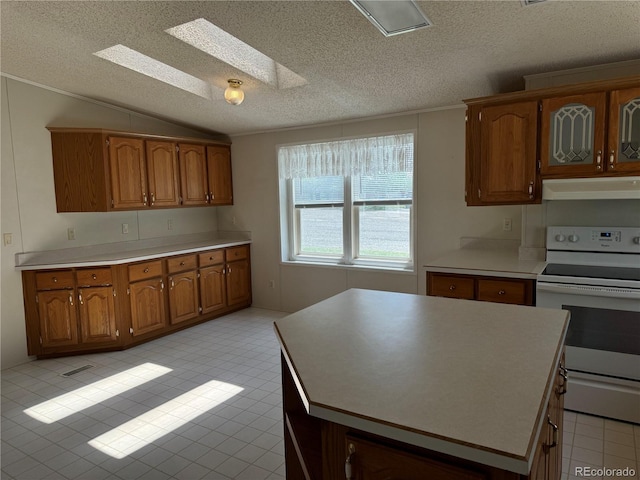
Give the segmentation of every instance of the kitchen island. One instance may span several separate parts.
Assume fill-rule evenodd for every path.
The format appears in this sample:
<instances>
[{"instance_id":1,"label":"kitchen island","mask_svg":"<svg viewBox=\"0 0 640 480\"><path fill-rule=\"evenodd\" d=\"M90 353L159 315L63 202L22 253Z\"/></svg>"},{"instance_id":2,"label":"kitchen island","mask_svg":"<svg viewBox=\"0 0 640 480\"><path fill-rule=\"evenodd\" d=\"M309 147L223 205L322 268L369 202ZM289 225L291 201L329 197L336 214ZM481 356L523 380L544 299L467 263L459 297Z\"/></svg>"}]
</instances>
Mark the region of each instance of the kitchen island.
<instances>
[{"instance_id":1,"label":"kitchen island","mask_svg":"<svg viewBox=\"0 0 640 480\"><path fill-rule=\"evenodd\" d=\"M435 479L489 479L560 478L562 434L562 404L565 382L562 356L569 315L566 311L366 290L352 289L275 322L275 330L281 344L283 364L283 397L287 478L293 480L300 478L333 480L345 477L345 469L351 471L354 479L363 480L372 478Z\"/></svg>"}]
</instances>

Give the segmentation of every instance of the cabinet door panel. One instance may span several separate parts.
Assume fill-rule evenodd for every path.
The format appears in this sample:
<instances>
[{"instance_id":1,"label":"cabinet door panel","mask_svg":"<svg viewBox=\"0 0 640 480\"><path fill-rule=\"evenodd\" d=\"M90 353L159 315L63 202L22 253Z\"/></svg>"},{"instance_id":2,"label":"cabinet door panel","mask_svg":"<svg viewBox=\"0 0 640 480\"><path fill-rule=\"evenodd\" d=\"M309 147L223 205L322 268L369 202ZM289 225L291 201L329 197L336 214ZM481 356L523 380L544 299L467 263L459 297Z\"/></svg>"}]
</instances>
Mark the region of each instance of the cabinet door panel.
<instances>
[{"instance_id":1,"label":"cabinet door panel","mask_svg":"<svg viewBox=\"0 0 640 480\"><path fill-rule=\"evenodd\" d=\"M40 324L40 332L43 348L71 345L77 344L78 342L76 309L73 290L57 290L53 291L38 292L38 305Z\"/></svg>"},{"instance_id":2,"label":"cabinet door panel","mask_svg":"<svg viewBox=\"0 0 640 480\"><path fill-rule=\"evenodd\" d=\"M94 343L115 342L117 339L115 305L112 287L92 287L79 289L81 335L83 343Z\"/></svg>"},{"instance_id":3,"label":"cabinet door panel","mask_svg":"<svg viewBox=\"0 0 640 480\"><path fill-rule=\"evenodd\" d=\"M226 287L224 269L224 264L213 266L200 269L200 295L201 299L202 313L205 314L224 308L226 305L225 301L226 297Z\"/></svg>"},{"instance_id":4,"label":"cabinet door panel","mask_svg":"<svg viewBox=\"0 0 640 480\"><path fill-rule=\"evenodd\" d=\"M591 94L577 95L546 99L542 100L541 143L541 172L543 176L574 176L578 175L587 176L601 174L604 168L604 137L606 93L600 92Z\"/></svg>"},{"instance_id":5,"label":"cabinet door panel","mask_svg":"<svg viewBox=\"0 0 640 480\"><path fill-rule=\"evenodd\" d=\"M149 199L150 206L160 207L179 206L179 197L178 164L176 150L178 144L171 142L146 141L146 152L149 188Z\"/></svg>"},{"instance_id":6,"label":"cabinet door panel","mask_svg":"<svg viewBox=\"0 0 640 480\"><path fill-rule=\"evenodd\" d=\"M610 102L608 148L606 158L607 170L611 172L640 172L640 87L623 90L611 91Z\"/></svg>"},{"instance_id":7,"label":"cabinet door panel","mask_svg":"<svg viewBox=\"0 0 640 480\"><path fill-rule=\"evenodd\" d=\"M345 459L348 454L350 445L352 449L352 466L353 478L360 480L387 480L391 479L414 480L434 479L443 480L480 480L488 478L485 474L469 470L433 459L409 453L389 446L360 439L355 437L347 436L346 440Z\"/></svg>"},{"instance_id":8,"label":"cabinet door panel","mask_svg":"<svg viewBox=\"0 0 640 480\"><path fill-rule=\"evenodd\" d=\"M250 265L248 260L240 260L242 261L230 262L227 266L226 282L227 290L227 304L230 306L248 303L251 303L251 286Z\"/></svg>"},{"instance_id":9,"label":"cabinet door panel","mask_svg":"<svg viewBox=\"0 0 640 480\"><path fill-rule=\"evenodd\" d=\"M140 335L165 327L165 315L164 286L161 278L155 278L150 280L142 281L130 284L131 317L134 336Z\"/></svg>"},{"instance_id":10,"label":"cabinet door panel","mask_svg":"<svg viewBox=\"0 0 640 480\"><path fill-rule=\"evenodd\" d=\"M171 323L176 324L197 317L199 313L197 275L196 270L179 274L169 277L169 293L170 313Z\"/></svg>"},{"instance_id":11,"label":"cabinet door panel","mask_svg":"<svg viewBox=\"0 0 640 480\"><path fill-rule=\"evenodd\" d=\"M207 205L209 196L208 190L207 169L205 151L205 147L200 145L179 144L179 151L180 176L181 184L181 192L184 205Z\"/></svg>"},{"instance_id":12,"label":"cabinet door panel","mask_svg":"<svg viewBox=\"0 0 640 480\"><path fill-rule=\"evenodd\" d=\"M481 154L478 196L481 202L510 203L532 203L539 199L536 172L537 146L537 118L538 110L536 101L482 108L481 133Z\"/></svg>"},{"instance_id":13,"label":"cabinet door panel","mask_svg":"<svg viewBox=\"0 0 640 480\"><path fill-rule=\"evenodd\" d=\"M127 209L145 207L147 204L146 171L143 140L132 138L109 137L109 160L111 179L113 209Z\"/></svg>"},{"instance_id":14,"label":"cabinet door panel","mask_svg":"<svg viewBox=\"0 0 640 480\"><path fill-rule=\"evenodd\" d=\"M207 156L210 202L215 205L228 205L232 204L232 177L231 166L230 147L226 146L207 146Z\"/></svg>"}]
</instances>

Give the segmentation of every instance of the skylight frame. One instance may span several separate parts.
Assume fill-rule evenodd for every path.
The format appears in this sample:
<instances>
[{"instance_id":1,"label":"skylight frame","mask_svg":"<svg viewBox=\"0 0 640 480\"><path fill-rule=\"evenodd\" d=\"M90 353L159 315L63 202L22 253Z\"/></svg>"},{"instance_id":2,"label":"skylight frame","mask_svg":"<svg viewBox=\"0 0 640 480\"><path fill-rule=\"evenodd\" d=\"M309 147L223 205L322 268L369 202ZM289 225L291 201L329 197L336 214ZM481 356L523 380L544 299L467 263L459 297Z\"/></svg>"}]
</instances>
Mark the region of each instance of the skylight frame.
<instances>
[{"instance_id":1,"label":"skylight frame","mask_svg":"<svg viewBox=\"0 0 640 480\"><path fill-rule=\"evenodd\" d=\"M369 0L348 0L355 6L357 10L365 16L385 37L389 37L411 32L432 26L433 24L426 16L415 2L414 0L375 1ZM423 22L405 26L399 29L389 30L384 25L384 20L376 18L375 12L370 12L367 8L366 4L370 4L374 5L378 8L383 7L391 7L385 13L392 16L398 13L400 8L405 10L402 13L412 14L422 18Z\"/></svg>"}]
</instances>

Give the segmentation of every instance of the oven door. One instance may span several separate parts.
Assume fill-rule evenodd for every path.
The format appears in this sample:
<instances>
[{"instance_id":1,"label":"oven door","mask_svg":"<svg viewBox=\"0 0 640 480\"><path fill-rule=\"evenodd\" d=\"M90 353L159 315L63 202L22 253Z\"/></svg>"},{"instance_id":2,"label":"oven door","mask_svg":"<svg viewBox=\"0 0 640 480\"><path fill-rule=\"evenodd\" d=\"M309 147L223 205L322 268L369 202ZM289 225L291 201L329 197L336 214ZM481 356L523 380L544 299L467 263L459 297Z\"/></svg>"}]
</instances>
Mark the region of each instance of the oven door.
<instances>
[{"instance_id":1,"label":"oven door","mask_svg":"<svg viewBox=\"0 0 640 480\"><path fill-rule=\"evenodd\" d=\"M640 423L640 290L629 288L603 287L546 282L538 278L536 294L538 307L559 308L570 311L571 315L566 342L566 366L570 372L569 386L564 408L612 418Z\"/></svg>"}]
</instances>

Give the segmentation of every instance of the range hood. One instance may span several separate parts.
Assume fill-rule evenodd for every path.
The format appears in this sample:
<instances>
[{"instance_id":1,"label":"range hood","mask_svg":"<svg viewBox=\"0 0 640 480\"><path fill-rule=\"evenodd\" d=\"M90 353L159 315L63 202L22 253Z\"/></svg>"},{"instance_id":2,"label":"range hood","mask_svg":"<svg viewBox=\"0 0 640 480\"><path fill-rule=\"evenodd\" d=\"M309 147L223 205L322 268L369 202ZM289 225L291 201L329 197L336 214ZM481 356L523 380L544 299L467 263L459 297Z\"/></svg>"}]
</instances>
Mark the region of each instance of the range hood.
<instances>
[{"instance_id":1,"label":"range hood","mask_svg":"<svg viewBox=\"0 0 640 480\"><path fill-rule=\"evenodd\" d=\"M543 180L542 196L543 200L580 200L603 199L640 199L640 176L629 176L625 177L611 177L589 178L563 179L555 179Z\"/></svg>"}]
</instances>

